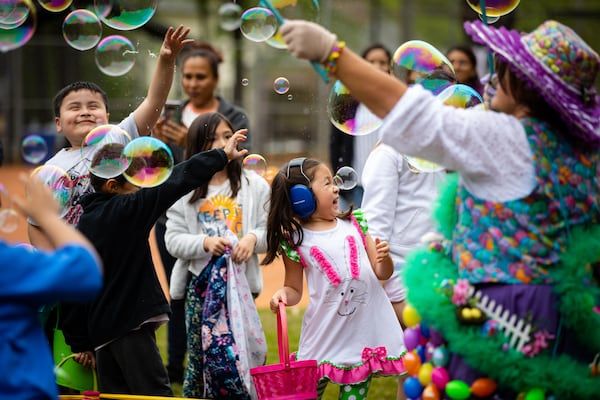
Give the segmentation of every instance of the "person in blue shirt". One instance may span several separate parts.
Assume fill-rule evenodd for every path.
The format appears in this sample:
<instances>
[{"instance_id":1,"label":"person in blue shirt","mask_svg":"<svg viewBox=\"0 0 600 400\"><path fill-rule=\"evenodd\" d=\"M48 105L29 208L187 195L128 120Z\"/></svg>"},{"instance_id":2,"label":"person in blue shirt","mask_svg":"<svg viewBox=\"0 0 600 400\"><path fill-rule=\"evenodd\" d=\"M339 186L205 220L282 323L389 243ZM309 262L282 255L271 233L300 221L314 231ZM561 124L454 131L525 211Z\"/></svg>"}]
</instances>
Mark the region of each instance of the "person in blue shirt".
<instances>
[{"instance_id":1,"label":"person in blue shirt","mask_svg":"<svg viewBox=\"0 0 600 400\"><path fill-rule=\"evenodd\" d=\"M103 283L101 262L92 245L81 233L61 219L58 206L54 200L52 193L38 178L22 176L27 195L23 198L15 197L11 199L18 211L36 221L42 233L51 245L51 250L33 251L27 247L0 241L0 336L0 398L23 399L57 399L58 392L53 371L54 363L38 312L40 306L61 301L80 302L93 300L100 291Z\"/></svg>"}]
</instances>

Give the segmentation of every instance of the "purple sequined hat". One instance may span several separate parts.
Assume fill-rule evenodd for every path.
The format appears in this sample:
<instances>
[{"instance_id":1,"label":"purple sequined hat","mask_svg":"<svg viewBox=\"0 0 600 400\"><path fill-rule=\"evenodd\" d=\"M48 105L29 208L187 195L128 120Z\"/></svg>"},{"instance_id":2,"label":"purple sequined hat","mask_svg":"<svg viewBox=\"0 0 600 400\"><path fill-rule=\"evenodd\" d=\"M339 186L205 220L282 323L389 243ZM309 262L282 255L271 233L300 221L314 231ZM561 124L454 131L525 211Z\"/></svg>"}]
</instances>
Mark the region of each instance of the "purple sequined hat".
<instances>
[{"instance_id":1,"label":"purple sequined hat","mask_svg":"<svg viewBox=\"0 0 600 400\"><path fill-rule=\"evenodd\" d=\"M464 24L465 30L475 41L488 47L496 56L507 62L512 71L532 87L537 89L550 106L558 112L564 122L573 128L571 134L589 144L600 145L600 99L594 87L594 83L600 64L600 56L572 30L556 21L547 21L530 33L524 35L514 30L509 30L503 27L495 28L486 25L480 21L471 21Z\"/></svg>"}]
</instances>

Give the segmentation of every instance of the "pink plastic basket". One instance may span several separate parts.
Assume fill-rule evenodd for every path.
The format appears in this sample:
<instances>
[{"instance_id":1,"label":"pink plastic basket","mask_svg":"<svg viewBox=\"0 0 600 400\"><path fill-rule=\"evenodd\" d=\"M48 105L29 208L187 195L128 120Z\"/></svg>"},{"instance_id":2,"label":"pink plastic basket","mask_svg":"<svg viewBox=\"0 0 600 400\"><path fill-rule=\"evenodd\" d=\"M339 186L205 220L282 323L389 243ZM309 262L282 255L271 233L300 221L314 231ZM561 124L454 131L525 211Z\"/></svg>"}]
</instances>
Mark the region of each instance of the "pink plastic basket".
<instances>
[{"instance_id":1,"label":"pink plastic basket","mask_svg":"<svg viewBox=\"0 0 600 400\"><path fill-rule=\"evenodd\" d=\"M286 313L285 304L279 302L279 313L277 314L279 355L280 363L276 364L251 368L250 370L256 389L259 400L290 400L313 399L317 399L317 388L318 380L316 360L308 360L294 361L290 359L288 337Z\"/></svg>"}]
</instances>

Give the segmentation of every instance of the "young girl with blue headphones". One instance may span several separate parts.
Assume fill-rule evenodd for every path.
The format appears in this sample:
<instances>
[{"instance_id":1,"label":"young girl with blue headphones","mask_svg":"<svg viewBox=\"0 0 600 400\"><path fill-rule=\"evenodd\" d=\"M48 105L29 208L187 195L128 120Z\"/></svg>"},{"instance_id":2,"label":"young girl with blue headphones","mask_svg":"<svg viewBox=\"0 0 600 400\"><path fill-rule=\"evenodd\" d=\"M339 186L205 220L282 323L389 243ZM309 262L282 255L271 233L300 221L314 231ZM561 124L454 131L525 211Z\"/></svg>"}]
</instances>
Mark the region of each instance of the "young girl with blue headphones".
<instances>
[{"instance_id":1,"label":"young girl with blue headphones","mask_svg":"<svg viewBox=\"0 0 600 400\"><path fill-rule=\"evenodd\" d=\"M329 167L314 159L297 158L292 160L281 169L272 182L271 203L267 224L268 249L263 264L270 264L279 254L283 259L285 270L284 286L271 297L270 308L277 313L279 301L291 307L301 300L303 289L303 273L306 277L310 300L304 315L299 347L296 357L298 360L317 359L319 366L319 396L323 393L327 383L331 382L340 386L340 399L366 399L371 377L400 375L404 373L402 357L405 352L402 329L379 281L390 278L393 270L388 243L371 237L368 232L366 222L361 212L349 210L342 213L339 208L339 192Z\"/></svg>"}]
</instances>

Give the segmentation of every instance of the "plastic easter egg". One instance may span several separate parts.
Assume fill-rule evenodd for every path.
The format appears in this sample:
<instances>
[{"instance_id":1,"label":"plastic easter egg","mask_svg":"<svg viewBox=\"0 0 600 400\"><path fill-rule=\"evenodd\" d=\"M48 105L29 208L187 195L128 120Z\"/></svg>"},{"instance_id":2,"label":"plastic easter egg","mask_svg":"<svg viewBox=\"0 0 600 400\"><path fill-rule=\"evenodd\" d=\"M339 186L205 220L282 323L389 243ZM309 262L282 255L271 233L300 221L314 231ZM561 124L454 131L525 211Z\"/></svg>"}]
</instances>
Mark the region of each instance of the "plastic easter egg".
<instances>
[{"instance_id":1,"label":"plastic easter egg","mask_svg":"<svg viewBox=\"0 0 600 400\"><path fill-rule=\"evenodd\" d=\"M445 366L448 362L449 358L448 350L444 347L443 346L441 347L437 347L433 352L432 357L432 361L435 367L441 367Z\"/></svg>"},{"instance_id":2,"label":"plastic easter egg","mask_svg":"<svg viewBox=\"0 0 600 400\"><path fill-rule=\"evenodd\" d=\"M424 363L427 361L426 358L426 351L424 346L418 346L415 350L418 355L420 358L422 363Z\"/></svg>"},{"instance_id":3,"label":"plastic easter egg","mask_svg":"<svg viewBox=\"0 0 600 400\"><path fill-rule=\"evenodd\" d=\"M458 380L453 380L448 382L446 386L445 391L448 396L449 397L454 400L461 400L468 399L471 393L470 388L465 382Z\"/></svg>"},{"instance_id":4,"label":"plastic easter egg","mask_svg":"<svg viewBox=\"0 0 600 400\"><path fill-rule=\"evenodd\" d=\"M404 366L408 374L412 376L417 376L419 371L421 367L421 361L419 357L416 353L412 352L408 352L404 355L403 360Z\"/></svg>"},{"instance_id":5,"label":"plastic easter egg","mask_svg":"<svg viewBox=\"0 0 600 400\"><path fill-rule=\"evenodd\" d=\"M412 305L408 304L406 304L402 312L402 318L404 322L407 327L414 327L420 322L421 318L417 311Z\"/></svg>"},{"instance_id":6,"label":"plastic easter egg","mask_svg":"<svg viewBox=\"0 0 600 400\"><path fill-rule=\"evenodd\" d=\"M449 375L446 369L442 367L436 367L432 369L431 377L432 383L439 389L444 391L449 381L450 380Z\"/></svg>"},{"instance_id":7,"label":"plastic easter egg","mask_svg":"<svg viewBox=\"0 0 600 400\"><path fill-rule=\"evenodd\" d=\"M419 328L420 326L421 335L425 338L429 339L430 337L430 330L429 326L426 322L422 321L421 320Z\"/></svg>"},{"instance_id":8,"label":"plastic easter egg","mask_svg":"<svg viewBox=\"0 0 600 400\"><path fill-rule=\"evenodd\" d=\"M489 378L478 378L472 383L470 388L472 395L477 396L475 397L483 398L491 396L496 390L496 385L495 381Z\"/></svg>"},{"instance_id":9,"label":"plastic easter egg","mask_svg":"<svg viewBox=\"0 0 600 400\"><path fill-rule=\"evenodd\" d=\"M527 392L525 396L525 400L543 400L545 399L545 395L544 391L540 388L534 388L527 391Z\"/></svg>"},{"instance_id":10,"label":"plastic easter egg","mask_svg":"<svg viewBox=\"0 0 600 400\"><path fill-rule=\"evenodd\" d=\"M440 346L443 342L443 338L439 332L433 328L431 328L429 329L430 333L430 342L436 346Z\"/></svg>"},{"instance_id":11,"label":"plastic easter egg","mask_svg":"<svg viewBox=\"0 0 600 400\"><path fill-rule=\"evenodd\" d=\"M431 384L431 379L432 371L434 367L431 363L424 363L419 370L418 375L418 379L420 383L424 386L427 386L430 382Z\"/></svg>"},{"instance_id":12,"label":"plastic easter egg","mask_svg":"<svg viewBox=\"0 0 600 400\"><path fill-rule=\"evenodd\" d=\"M412 328L407 328L404 332L404 340L405 346L409 352L415 349L420 343L420 332L418 329Z\"/></svg>"},{"instance_id":13,"label":"plastic easter egg","mask_svg":"<svg viewBox=\"0 0 600 400\"><path fill-rule=\"evenodd\" d=\"M407 397L415 399L419 397L423 391L423 387L420 383L417 378L413 377L408 377L403 384L403 388L405 393Z\"/></svg>"},{"instance_id":14,"label":"plastic easter egg","mask_svg":"<svg viewBox=\"0 0 600 400\"><path fill-rule=\"evenodd\" d=\"M438 388L433 384L430 383L430 384L425 387L422 393L421 398L423 400L440 400L441 398L440 392Z\"/></svg>"}]
</instances>

